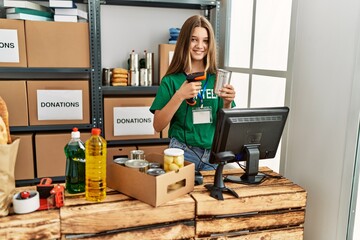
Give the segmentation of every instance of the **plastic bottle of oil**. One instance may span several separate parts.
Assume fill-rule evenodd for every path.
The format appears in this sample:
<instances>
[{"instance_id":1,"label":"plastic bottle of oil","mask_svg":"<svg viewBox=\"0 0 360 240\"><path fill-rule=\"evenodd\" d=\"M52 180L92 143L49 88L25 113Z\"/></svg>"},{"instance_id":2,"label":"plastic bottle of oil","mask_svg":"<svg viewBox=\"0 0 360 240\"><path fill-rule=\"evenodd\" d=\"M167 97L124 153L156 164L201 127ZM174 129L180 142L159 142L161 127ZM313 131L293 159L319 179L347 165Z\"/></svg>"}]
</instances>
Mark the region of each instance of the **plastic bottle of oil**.
<instances>
[{"instance_id":1,"label":"plastic bottle of oil","mask_svg":"<svg viewBox=\"0 0 360 240\"><path fill-rule=\"evenodd\" d=\"M98 128L93 128L91 132L91 137L87 140L85 144L86 162L86 186L85 190L86 200L99 202L106 198L106 165L107 145L106 140L100 136L101 130Z\"/></svg>"},{"instance_id":2,"label":"plastic bottle of oil","mask_svg":"<svg viewBox=\"0 0 360 240\"><path fill-rule=\"evenodd\" d=\"M65 145L64 150L66 157L66 169L65 173L66 191L71 194L80 193L85 192L85 147L83 143L80 138L80 133L77 128L73 128L73 130L71 133L71 140Z\"/></svg>"}]
</instances>

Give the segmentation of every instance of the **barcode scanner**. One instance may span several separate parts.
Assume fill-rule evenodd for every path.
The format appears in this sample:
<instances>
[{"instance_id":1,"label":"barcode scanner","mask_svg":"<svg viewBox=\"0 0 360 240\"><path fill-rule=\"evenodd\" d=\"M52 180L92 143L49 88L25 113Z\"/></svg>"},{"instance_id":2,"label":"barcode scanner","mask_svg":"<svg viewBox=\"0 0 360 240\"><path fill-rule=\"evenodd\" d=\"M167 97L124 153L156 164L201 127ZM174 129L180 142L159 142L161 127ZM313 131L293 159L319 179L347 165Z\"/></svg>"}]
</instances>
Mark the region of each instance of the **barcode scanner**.
<instances>
[{"instance_id":1,"label":"barcode scanner","mask_svg":"<svg viewBox=\"0 0 360 240\"><path fill-rule=\"evenodd\" d=\"M189 74L186 76L186 80L190 83L191 82L205 80L206 78L206 73L204 72L197 72ZM195 98L189 98L191 99L186 99L186 103L190 105L190 106L194 106L196 103L196 102Z\"/></svg>"}]
</instances>

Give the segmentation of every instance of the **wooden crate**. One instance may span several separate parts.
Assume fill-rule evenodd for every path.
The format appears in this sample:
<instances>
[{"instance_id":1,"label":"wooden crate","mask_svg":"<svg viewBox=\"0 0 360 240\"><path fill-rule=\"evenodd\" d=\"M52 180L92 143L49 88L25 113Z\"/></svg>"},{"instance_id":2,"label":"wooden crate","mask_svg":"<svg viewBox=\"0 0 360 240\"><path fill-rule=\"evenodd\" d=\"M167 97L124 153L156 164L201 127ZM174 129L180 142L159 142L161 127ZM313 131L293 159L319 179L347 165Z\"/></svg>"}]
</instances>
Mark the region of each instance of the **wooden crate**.
<instances>
[{"instance_id":1,"label":"wooden crate","mask_svg":"<svg viewBox=\"0 0 360 240\"><path fill-rule=\"evenodd\" d=\"M273 172L267 168L262 168L261 170L272 176L282 177L280 178L269 178L260 184L256 185L246 185L234 183L225 183L226 187L233 189L239 196L239 199L227 193L223 193L224 201L220 201L212 198L207 190L202 186L197 186L192 194L196 202L196 236L200 239L241 239L271 239L298 240L303 239L303 226L305 218L305 210L307 193L304 189L297 185ZM228 170L224 170L224 175L239 175L244 172L240 169L232 169ZM213 172L203 172L205 183L212 183L213 179Z\"/></svg>"},{"instance_id":2,"label":"wooden crate","mask_svg":"<svg viewBox=\"0 0 360 240\"><path fill-rule=\"evenodd\" d=\"M42 211L38 211L26 214L22 214L18 215L14 213L12 208L11 208L8 216L4 217L0 217L0 239L14 240L33 239L56 239L60 238L60 213L59 209L46 210ZM16 188L16 192L20 192L26 190L36 190L36 186L30 186L24 187Z\"/></svg>"},{"instance_id":3,"label":"wooden crate","mask_svg":"<svg viewBox=\"0 0 360 240\"><path fill-rule=\"evenodd\" d=\"M99 203L92 203L87 201L82 197L66 198L65 206L60 209L61 228L61 235L65 237L78 238L85 236L89 239L145 239L141 236L146 236L146 239L187 239L195 237L195 203L190 195L186 195L155 208L147 204L111 190L104 201Z\"/></svg>"},{"instance_id":4,"label":"wooden crate","mask_svg":"<svg viewBox=\"0 0 360 240\"><path fill-rule=\"evenodd\" d=\"M238 194L239 198L223 193L225 201L220 201L213 198L203 185L196 186L193 192L166 203L158 207L154 207L108 188L106 200L99 203L85 201L84 194L76 195L65 194L65 205L60 209L39 211L27 214L17 215L11 214L6 217L0 218L0 239L81 239L142 239L159 240L163 239L232 240L256 240L260 239L295 240L303 239L306 200L307 194L304 189L266 168L261 168L261 171L278 178L270 178L258 185L244 185L233 183L226 183L226 186L231 188ZM214 177L214 171L201 172L204 176L204 184L213 183ZM238 169L225 169L223 175L238 175L244 171ZM35 187L17 188L17 191L29 190Z\"/></svg>"}]
</instances>

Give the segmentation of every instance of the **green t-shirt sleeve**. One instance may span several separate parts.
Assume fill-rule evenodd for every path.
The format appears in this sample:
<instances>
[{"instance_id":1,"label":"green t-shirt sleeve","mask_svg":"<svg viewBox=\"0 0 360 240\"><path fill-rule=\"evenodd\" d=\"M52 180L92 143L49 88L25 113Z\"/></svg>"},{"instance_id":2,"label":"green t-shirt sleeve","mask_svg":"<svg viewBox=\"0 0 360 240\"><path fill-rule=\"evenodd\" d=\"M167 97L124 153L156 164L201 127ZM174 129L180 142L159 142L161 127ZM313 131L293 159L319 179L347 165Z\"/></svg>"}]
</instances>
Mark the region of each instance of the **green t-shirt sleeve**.
<instances>
[{"instance_id":1,"label":"green t-shirt sleeve","mask_svg":"<svg viewBox=\"0 0 360 240\"><path fill-rule=\"evenodd\" d=\"M160 110L169 102L175 91L174 89L173 91L173 86L171 85L168 77L164 77L161 82L154 100L149 110L153 113L156 111L154 110Z\"/></svg>"}]
</instances>

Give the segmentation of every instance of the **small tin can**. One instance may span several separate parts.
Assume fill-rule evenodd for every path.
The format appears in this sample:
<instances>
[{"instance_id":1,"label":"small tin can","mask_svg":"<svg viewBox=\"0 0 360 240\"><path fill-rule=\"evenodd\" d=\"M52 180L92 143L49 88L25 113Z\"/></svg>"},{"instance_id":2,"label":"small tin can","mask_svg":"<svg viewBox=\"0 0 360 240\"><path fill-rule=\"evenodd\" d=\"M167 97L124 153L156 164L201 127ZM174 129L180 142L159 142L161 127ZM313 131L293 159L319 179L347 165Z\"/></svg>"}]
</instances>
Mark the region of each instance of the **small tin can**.
<instances>
[{"instance_id":1,"label":"small tin can","mask_svg":"<svg viewBox=\"0 0 360 240\"><path fill-rule=\"evenodd\" d=\"M115 158L113 161L118 164L124 166L125 166L125 162L129 160L128 158Z\"/></svg>"},{"instance_id":2,"label":"small tin can","mask_svg":"<svg viewBox=\"0 0 360 240\"><path fill-rule=\"evenodd\" d=\"M139 71L137 70L130 70L130 86L139 86Z\"/></svg>"},{"instance_id":3,"label":"small tin can","mask_svg":"<svg viewBox=\"0 0 360 240\"><path fill-rule=\"evenodd\" d=\"M163 169L159 168L151 168L147 170L146 173L153 176L158 176L166 173Z\"/></svg>"},{"instance_id":4,"label":"small tin can","mask_svg":"<svg viewBox=\"0 0 360 240\"><path fill-rule=\"evenodd\" d=\"M103 68L103 85L106 86L110 86L111 80L112 72L110 68Z\"/></svg>"},{"instance_id":5,"label":"small tin can","mask_svg":"<svg viewBox=\"0 0 360 240\"><path fill-rule=\"evenodd\" d=\"M145 60L146 68L148 69L152 69L153 67L154 57L154 53L148 52L145 51Z\"/></svg>"},{"instance_id":6,"label":"small tin can","mask_svg":"<svg viewBox=\"0 0 360 240\"><path fill-rule=\"evenodd\" d=\"M153 78L153 70L152 69L148 69L148 80L147 78L148 82L148 86L152 86Z\"/></svg>"},{"instance_id":7,"label":"small tin can","mask_svg":"<svg viewBox=\"0 0 360 240\"><path fill-rule=\"evenodd\" d=\"M148 69L144 68L141 68L140 71L140 86L149 86L148 81Z\"/></svg>"},{"instance_id":8,"label":"small tin can","mask_svg":"<svg viewBox=\"0 0 360 240\"><path fill-rule=\"evenodd\" d=\"M144 160L133 159L129 160L125 162L125 166L129 167L130 168L138 169L141 172L145 173L148 169L148 162L145 160Z\"/></svg>"},{"instance_id":9,"label":"small tin can","mask_svg":"<svg viewBox=\"0 0 360 240\"><path fill-rule=\"evenodd\" d=\"M139 68L139 57L137 53L136 54L134 50L133 49L130 55L130 70L138 70Z\"/></svg>"},{"instance_id":10,"label":"small tin can","mask_svg":"<svg viewBox=\"0 0 360 240\"><path fill-rule=\"evenodd\" d=\"M143 150L133 150L131 151L130 152L130 159L134 159L145 160L145 154Z\"/></svg>"},{"instance_id":11,"label":"small tin can","mask_svg":"<svg viewBox=\"0 0 360 240\"><path fill-rule=\"evenodd\" d=\"M150 162L149 165L149 169L154 168L161 168L161 164L157 162Z\"/></svg>"}]
</instances>

